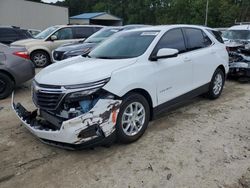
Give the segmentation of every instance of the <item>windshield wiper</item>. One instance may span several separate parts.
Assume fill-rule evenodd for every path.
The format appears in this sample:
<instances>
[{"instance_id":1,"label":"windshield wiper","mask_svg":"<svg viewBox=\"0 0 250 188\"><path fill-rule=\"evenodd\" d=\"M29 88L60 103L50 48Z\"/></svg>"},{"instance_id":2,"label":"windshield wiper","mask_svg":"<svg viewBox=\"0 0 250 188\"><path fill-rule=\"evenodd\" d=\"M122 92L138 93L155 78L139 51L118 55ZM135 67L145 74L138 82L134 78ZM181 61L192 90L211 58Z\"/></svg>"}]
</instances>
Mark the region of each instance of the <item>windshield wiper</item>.
<instances>
[{"instance_id":1,"label":"windshield wiper","mask_svg":"<svg viewBox=\"0 0 250 188\"><path fill-rule=\"evenodd\" d=\"M95 58L102 59L117 59L117 57L113 57L105 56L99 56L101 57L97 57Z\"/></svg>"},{"instance_id":2,"label":"windshield wiper","mask_svg":"<svg viewBox=\"0 0 250 188\"><path fill-rule=\"evenodd\" d=\"M87 54L83 54L82 57L85 57L92 58L89 54L88 52Z\"/></svg>"}]
</instances>

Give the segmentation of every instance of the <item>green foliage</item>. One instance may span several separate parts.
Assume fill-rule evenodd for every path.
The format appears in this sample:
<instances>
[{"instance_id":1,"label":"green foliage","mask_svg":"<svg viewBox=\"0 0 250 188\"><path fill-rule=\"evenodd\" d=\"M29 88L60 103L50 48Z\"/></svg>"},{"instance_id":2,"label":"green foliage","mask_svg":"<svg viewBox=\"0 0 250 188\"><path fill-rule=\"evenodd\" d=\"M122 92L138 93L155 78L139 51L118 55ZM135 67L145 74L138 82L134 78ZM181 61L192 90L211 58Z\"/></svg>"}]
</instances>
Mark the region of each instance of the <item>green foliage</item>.
<instances>
[{"instance_id":1,"label":"green foliage","mask_svg":"<svg viewBox=\"0 0 250 188\"><path fill-rule=\"evenodd\" d=\"M124 20L124 24L138 23L145 24L173 24L177 23L190 24L196 24L203 25L205 21L205 14L206 4L207 0L66 0L62 2L58 2L55 4L69 7L70 12L70 16L81 14L87 12L108 12L112 14L122 18ZM250 21L250 0L209 0L208 22L208 26L213 27L227 27L232 25L236 22ZM40 0L33 0L38 1Z\"/></svg>"}]
</instances>

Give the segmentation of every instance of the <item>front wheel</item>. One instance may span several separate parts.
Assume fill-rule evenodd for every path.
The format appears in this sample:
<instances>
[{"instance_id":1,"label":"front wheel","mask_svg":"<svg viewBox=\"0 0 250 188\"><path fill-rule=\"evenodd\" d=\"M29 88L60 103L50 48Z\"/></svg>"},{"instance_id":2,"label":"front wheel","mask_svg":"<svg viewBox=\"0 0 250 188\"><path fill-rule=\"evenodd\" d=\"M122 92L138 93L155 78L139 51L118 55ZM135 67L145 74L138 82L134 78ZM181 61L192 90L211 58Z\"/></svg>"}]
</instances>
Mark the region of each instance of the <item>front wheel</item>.
<instances>
[{"instance_id":1,"label":"front wheel","mask_svg":"<svg viewBox=\"0 0 250 188\"><path fill-rule=\"evenodd\" d=\"M117 137L118 141L122 142L123 143L130 143L135 141L141 137L145 131L147 127L149 122L150 112L149 105L146 99L141 95L136 93L132 93L124 97L120 110L117 121L116 126Z\"/></svg>"},{"instance_id":2,"label":"front wheel","mask_svg":"<svg viewBox=\"0 0 250 188\"><path fill-rule=\"evenodd\" d=\"M210 99L215 99L219 98L222 92L224 86L225 80L225 76L224 72L220 69L218 68L215 72L213 76L209 86L208 97Z\"/></svg>"}]
</instances>

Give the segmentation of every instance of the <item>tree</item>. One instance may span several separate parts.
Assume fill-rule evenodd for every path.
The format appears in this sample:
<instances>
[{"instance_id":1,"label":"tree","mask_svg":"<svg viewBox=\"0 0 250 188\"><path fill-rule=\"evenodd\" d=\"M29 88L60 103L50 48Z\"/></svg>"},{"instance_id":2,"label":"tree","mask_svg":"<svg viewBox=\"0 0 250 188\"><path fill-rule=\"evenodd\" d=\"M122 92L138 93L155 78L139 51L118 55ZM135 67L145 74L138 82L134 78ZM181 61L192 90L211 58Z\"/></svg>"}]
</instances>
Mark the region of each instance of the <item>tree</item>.
<instances>
[{"instance_id":1,"label":"tree","mask_svg":"<svg viewBox=\"0 0 250 188\"><path fill-rule=\"evenodd\" d=\"M66 0L62 2L57 2L56 5L66 6L69 7L70 15L71 16L88 12L107 12L115 15L119 17L123 18L125 24L139 23L142 24L174 24L178 23L191 24L196 24L203 25L205 20L205 14L206 0ZM208 26L213 27L226 27L230 26L234 24L236 19L238 22L243 21L250 21L250 0L209 0L208 22ZM41 0L35 0L38 2Z\"/></svg>"}]
</instances>

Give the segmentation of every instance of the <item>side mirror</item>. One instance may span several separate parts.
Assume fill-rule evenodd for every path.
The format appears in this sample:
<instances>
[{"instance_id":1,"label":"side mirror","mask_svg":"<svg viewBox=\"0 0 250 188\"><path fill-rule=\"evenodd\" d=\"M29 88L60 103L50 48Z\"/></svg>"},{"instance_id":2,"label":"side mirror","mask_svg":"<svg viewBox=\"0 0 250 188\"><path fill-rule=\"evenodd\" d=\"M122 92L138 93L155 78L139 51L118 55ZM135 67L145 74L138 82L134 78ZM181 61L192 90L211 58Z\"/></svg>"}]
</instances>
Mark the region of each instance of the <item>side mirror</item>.
<instances>
[{"instance_id":1,"label":"side mirror","mask_svg":"<svg viewBox=\"0 0 250 188\"><path fill-rule=\"evenodd\" d=\"M50 38L52 42L53 41L57 40L57 36L56 35L52 35Z\"/></svg>"},{"instance_id":2,"label":"side mirror","mask_svg":"<svg viewBox=\"0 0 250 188\"><path fill-rule=\"evenodd\" d=\"M157 61L158 59L169 58L173 57L177 57L177 56L179 52L177 49L167 48L161 48L163 49L159 49L159 51L158 51L156 56L152 57L151 56L151 60Z\"/></svg>"}]
</instances>

